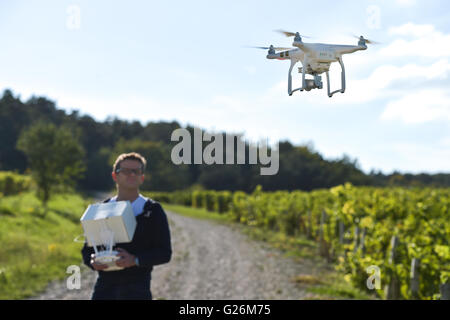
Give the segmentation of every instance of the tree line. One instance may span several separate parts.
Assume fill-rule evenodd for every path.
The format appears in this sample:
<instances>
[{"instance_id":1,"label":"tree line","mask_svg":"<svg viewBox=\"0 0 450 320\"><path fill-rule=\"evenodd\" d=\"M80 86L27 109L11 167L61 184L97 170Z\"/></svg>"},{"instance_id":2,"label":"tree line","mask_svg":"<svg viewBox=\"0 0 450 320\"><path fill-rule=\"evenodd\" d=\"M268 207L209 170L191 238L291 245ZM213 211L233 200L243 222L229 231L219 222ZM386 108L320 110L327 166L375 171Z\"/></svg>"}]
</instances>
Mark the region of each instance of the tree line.
<instances>
[{"instance_id":1,"label":"tree line","mask_svg":"<svg viewBox=\"0 0 450 320\"><path fill-rule=\"evenodd\" d=\"M331 187L348 182L354 185L379 186L423 186L450 187L450 174L412 174L396 172L389 174L372 171L367 175L360 169L357 159L353 159L346 155L336 159L326 159L309 144L301 145L294 145L287 140L279 142L279 170L276 175L268 176L260 175L260 164L227 164L223 165L191 164L175 165L171 160L171 151L178 142L171 141L172 132L182 126L177 122L150 122L143 124L138 121L128 121L110 117L103 122L97 121L88 115L82 115L76 110L69 112L57 108L55 102L45 97L33 96L24 102L9 89L3 92L0 102L0 170L24 173L35 167L41 168L58 154L55 150L64 150L58 159L67 168L51 167L47 170L56 174L60 170L60 182L65 183L71 181L78 190L107 190L114 186L111 177L112 164L120 153L133 151L141 153L148 161L146 179L142 188L151 191L170 191L186 189L238 190L252 192L258 184L265 190L311 190ZM186 128L194 137L194 127L187 124ZM223 136L236 134L222 132ZM203 141L203 148L210 143ZM44 135L39 139L36 132ZM34 158L29 155L34 151Z\"/></svg>"}]
</instances>

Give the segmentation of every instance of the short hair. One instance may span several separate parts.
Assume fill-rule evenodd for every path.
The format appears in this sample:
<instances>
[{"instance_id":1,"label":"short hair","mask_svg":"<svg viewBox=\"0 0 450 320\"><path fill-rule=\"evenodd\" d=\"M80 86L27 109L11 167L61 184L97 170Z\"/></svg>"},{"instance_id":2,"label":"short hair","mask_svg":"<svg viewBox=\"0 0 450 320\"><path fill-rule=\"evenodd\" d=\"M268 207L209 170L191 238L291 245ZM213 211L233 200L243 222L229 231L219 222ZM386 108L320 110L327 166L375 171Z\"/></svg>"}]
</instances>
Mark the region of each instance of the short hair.
<instances>
[{"instance_id":1,"label":"short hair","mask_svg":"<svg viewBox=\"0 0 450 320\"><path fill-rule=\"evenodd\" d=\"M142 166L142 172L144 172L146 167L146 160L143 156L138 153L134 152L130 152L132 153L124 153L118 156L113 166L113 172L116 172L119 168L120 170L120 163L125 160L135 160L140 162Z\"/></svg>"}]
</instances>

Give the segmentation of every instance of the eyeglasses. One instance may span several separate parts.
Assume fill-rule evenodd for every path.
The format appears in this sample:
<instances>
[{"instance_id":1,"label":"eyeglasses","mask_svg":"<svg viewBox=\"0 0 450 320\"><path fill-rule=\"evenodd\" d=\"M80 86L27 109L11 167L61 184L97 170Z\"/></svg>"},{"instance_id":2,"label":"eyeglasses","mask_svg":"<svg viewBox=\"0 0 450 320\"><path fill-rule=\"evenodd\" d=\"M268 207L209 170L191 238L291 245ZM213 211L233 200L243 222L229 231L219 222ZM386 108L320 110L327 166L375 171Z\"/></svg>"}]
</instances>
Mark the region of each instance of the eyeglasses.
<instances>
[{"instance_id":1,"label":"eyeglasses","mask_svg":"<svg viewBox=\"0 0 450 320\"><path fill-rule=\"evenodd\" d=\"M134 173L136 175L142 175L143 173L141 168L134 169L128 168L120 168L116 170L116 173L120 173L121 172L126 175L128 176L132 174L130 173Z\"/></svg>"}]
</instances>

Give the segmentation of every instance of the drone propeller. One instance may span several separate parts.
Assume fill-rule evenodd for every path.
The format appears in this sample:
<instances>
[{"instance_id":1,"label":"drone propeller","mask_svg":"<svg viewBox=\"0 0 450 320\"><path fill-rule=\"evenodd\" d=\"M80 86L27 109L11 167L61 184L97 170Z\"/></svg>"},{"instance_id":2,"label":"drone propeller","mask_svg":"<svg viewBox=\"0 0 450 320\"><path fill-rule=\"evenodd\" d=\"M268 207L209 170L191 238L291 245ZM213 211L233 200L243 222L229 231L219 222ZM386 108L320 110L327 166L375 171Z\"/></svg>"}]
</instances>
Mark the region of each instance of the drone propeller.
<instances>
[{"instance_id":1,"label":"drone propeller","mask_svg":"<svg viewBox=\"0 0 450 320\"><path fill-rule=\"evenodd\" d=\"M355 38L368 44L380 44L380 43L375 41L364 38L361 34L361 36L351 35Z\"/></svg>"},{"instance_id":2,"label":"drone propeller","mask_svg":"<svg viewBox=\"0 0 450 320\"><path fill-rule=\"evenodd\" d=\"M254 48L268 50L268 54L276 54L276 51L282 51L294 49L296 48L279 47L275 47L272 45L270 45L270 47L252 46L245 46L249 48Z\"/></svg>"},{"instance_id":3,"label":"drone propeller","mask_svg":"<svg viewBox=\"0 0 450 320\"><path fill-rule=\"evenodd\" d=\"M273 31L284 34L287 37L292 37L298 35L305 38L310 38L309 36L301 35L297 32L293 32L287 31L280 29L278 29Z\"/></svg>"},{"instance_id":4,"label":"drone propeller","mask_svg":"<svg viewBox=\"0 0 450 320\"><path fill-rule=\"evenodd\" d=\"M253 46L249 46L249 48L254 48L268 50L272 49L276 51L290 50L295 48L279 47L275 47L271 46L269 47Z\"/></svg>"}]
</instances>

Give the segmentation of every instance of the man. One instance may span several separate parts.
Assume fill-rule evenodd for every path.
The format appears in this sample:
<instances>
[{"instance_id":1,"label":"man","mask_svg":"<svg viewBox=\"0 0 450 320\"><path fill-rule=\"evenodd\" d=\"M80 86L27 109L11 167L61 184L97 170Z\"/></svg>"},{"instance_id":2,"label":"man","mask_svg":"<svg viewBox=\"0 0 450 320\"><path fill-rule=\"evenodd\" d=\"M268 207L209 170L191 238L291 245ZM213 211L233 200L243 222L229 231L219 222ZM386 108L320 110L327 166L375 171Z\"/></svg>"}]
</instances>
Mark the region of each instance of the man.
<instances>
[{"instance_id":1,"label":"man","mask_svg":"<svg viewBox=\"0 0 450 320\"><path fill-rule=\"evenodd\" d=\"M146 165L146 159L139 154L134 153L122 154L117 158L113 167L112 177L116 184L118 194L114 197L103 202L116 201L130 201L136 218L137 224L132 241L128 243L117 244L115 248L119 253L120 259L116 261L117 265L125 269L114 271L104 271L108 266L96 262L93 247L88 247L86 242L82 250L83 261L90 268L99 272L92 297L93 300L116 299L152 299L150 288L151 274L154 265L164 264L170 261L172 252L169 227L166 215L161 205L153 200L143 197L139 192L139 188L144 180L144 172Z\"/></svg>"}]
</instances>

